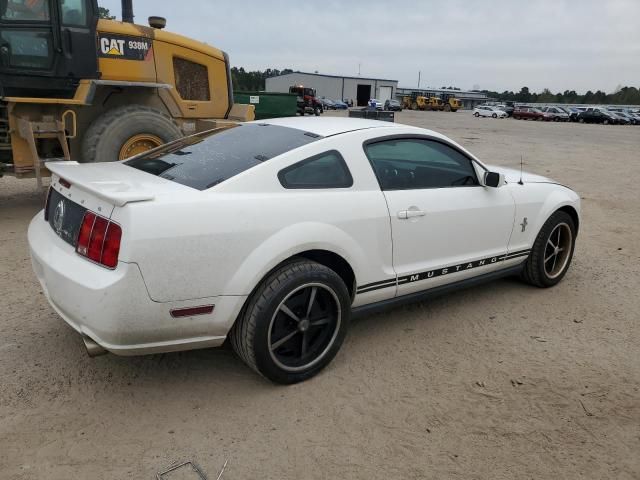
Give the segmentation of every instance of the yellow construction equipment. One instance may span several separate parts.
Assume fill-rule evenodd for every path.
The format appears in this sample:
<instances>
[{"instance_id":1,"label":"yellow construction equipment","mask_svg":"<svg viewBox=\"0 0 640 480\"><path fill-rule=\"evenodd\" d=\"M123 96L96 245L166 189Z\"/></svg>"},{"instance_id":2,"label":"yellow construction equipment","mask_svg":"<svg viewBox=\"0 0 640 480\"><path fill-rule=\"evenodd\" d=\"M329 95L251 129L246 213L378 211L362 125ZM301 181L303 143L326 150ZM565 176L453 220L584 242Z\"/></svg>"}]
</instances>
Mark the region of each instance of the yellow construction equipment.
<instances>
[{"instance_id":1,"label":"yellow construction equipment","mask_svg":"<svg viewBox=\"0 0 640 480\"><path fill-rule=\"evenodd\" d=\"M21 177L39 177L47 172L41 168L46 159L63 158L87 162L113 161L126 158L185 135L212 128L225 122L253 120L255 106L234 104L229 59L225 52L201 42L163 30L167 21L160 17L149 17L149 26L133 24L132 0L122 0L123 21L99 19L97 0L0 0L0 170Z\"/></svg>"},{"instance_id":2,"label":"yellow construction equipment","mask_svg":"<svg viewBox=\"0 0 640 480\"><path fill-rule=\"evenodd\" d=\"M462 101L455 97L453 94L444 93L440 95L443 102L443 110L446 111L455 112L463 107Z\"/></svg>"},{"instance_id":3,"label":"yellow construction equipment","mask_svg":"<svg viewBox=\"0 0 640 480\"><path fill-rule=\"evenodd\" d=\"M445 107L443 101L438 97L434 95L430 95L426 96L418 94L417 92L413 92L410 96L403 96L403 108L414 110L421 110L442 111Z\"/></svg>"}]
</instances>

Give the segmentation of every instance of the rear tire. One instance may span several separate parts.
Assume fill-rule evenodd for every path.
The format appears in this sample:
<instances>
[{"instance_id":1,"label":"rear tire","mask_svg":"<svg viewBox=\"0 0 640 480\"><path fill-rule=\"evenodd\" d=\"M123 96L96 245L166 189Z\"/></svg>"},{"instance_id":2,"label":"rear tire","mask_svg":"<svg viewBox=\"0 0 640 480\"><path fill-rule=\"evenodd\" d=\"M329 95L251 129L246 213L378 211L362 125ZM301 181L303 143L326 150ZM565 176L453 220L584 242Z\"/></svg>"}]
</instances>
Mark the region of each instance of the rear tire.
<instances>
[{"instance_id":1,"label":"rear tire","mask_svg":"<svg viewBox=\"0 0 640 480\"><path fill-rule=\"evenodd\" d=\"M576 231L576 226L570 215L562 211L557 211L546 221L535 240L531 253L524 266L521 279L532 285L542 288L554 286L561 281L570 266L575 247Z\"/></svg>"},{"instance_id":2,"label":"rear tire","mask_svg":"<svg viewBox=\"0 0 640 480\"><path fill-rule=\"evenodd\" d=\"M480 116L481 115L477 112L475 112L474 115L476 118Z\"/></svg>"},{"instance_id":3,"label":"rear tire","mask_svg":"<svg viewBox=\"0 0 640 480\"><path fill-rule=\"evenodd\" d=\"M115 108L98 117L89 127L82 142L82 157L80 161L86 163L116 161L177 139L183 136L182 132L170 117L152 108L140 105L133 105Z\"/></svg>"},{"instance_id":4,"label":"rear tire","mask_svg":"<svg viewBox=\"0 0 640 480\"><path fill-rule=\"evenodd\" d=\"M348 331L351 313L351 298L343 281L334 271L318 263L305 260L298 260L284 265L265 278L251 296L231 331L231 343L235 351L248 366L271 381L283 384L290 384L303 381L317 374L335 357Z\"/></svg>"},{"instance_id":5,"label":"rear tire","mask_svg":"<svg viewBox=\"0 0 640 480\"><path fill-rule=\"evenodd\" d=\"M492 118L496 119L497 118L497 114L495 112L493 115L492 113Z\"/></svg>"}]
</instances>

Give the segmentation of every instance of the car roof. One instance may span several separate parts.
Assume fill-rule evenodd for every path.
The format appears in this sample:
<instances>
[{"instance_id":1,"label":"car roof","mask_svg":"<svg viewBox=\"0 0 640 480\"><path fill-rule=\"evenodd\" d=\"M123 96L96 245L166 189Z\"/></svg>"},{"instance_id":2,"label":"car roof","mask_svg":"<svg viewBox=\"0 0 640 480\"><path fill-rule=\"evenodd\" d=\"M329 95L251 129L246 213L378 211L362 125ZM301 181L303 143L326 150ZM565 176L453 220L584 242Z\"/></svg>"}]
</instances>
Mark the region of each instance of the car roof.
<instances>
[{"instance_id":1,"label":"car roof","mask_svg":"<svg viewBox=\"0 0 640 480\"><path fill-rule=\"evenodd\" d=\"M400 124L382 121L351 118L302 116L303 117L289 117L261 120L251 123L256 123L274 125L298 129L307 132L325 137L358 130L374 128L391 127L399 127Z\"/></svg>"}]
</instances>

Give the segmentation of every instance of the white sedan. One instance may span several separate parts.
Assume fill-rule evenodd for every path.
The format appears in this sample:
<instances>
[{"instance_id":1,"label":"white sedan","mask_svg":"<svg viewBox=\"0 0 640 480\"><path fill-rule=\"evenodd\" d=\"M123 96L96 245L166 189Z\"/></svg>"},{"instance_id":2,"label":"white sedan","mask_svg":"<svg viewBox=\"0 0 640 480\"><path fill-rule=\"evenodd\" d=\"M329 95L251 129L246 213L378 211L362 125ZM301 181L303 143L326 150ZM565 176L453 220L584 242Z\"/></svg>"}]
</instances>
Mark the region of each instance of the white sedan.
<instances>
[{"instance_id":1,"label":"white sedan","mask_svg":"<svg viewBox=\"0 0 640 480\"><path fill-rule=\"evenodd\" d=\"M53 174L46 207L31 222L28 234L33 267L52 308L83 337L89 352L131 355L218 346L228 338L238 354L251 368L275 382L292 383L312 377L333 359L345 339L351 316L507 275L518 275L537 287L550 287L562 280L571 262L579 224L580 200L576 192L545 177L486 165L461 146L437 132L404 125L354 119L300 117L268 120L226 127L187 137L121 162L97 163L56 162L47 164Z\"/></svg>"},{"instance_id":2,"label":"white sedan","mask_svg":"<svg viewBox=\"0 0 640 480\"><path fill-rule=\"evenodd\" d=\"M378 110L383 110L384 108L384 103L377 99L370 99L368 103L369 106L377 109Z\"/></svg>"},{"instance_id":3,"label":"white sedan","mask_svg":"<svg viewBox=\"0 0 640 480\"><path fill-rule=\"evenodd\" d=\"M473 114L476 118L481 116L483 117L502 118L506 118L509 116L505 111L498 108L487 106L478 106L473 109Z\"/></svg>"}]
</instances>

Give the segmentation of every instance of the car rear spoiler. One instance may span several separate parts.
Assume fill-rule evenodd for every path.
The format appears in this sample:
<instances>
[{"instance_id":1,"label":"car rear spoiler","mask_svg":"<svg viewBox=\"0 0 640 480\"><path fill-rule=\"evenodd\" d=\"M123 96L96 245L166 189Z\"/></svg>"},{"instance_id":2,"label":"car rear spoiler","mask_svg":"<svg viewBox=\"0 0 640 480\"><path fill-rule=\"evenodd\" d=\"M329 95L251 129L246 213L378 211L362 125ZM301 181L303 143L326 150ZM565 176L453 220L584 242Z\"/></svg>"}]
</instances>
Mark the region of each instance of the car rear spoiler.
<instances>
[{"instance_id":1,"label":"car rear spoiler","mask_svg":"<svg viewBox=\"0 0 640 480\"><path fill-rule=\"evenodd\" d=\"M46 167L54 174L76 187L116 206L121 207L128 203L154 200L155 196L152 192L147 191L140 183L135 180L137 170L126 171L129 175L118 178L114 173L119 170L115 165L109 164L110 169L102 168L107 164L80 164L75 161L56 161L45 163ZM123 169L127 167L122 165Z\"/></svg>"}]
</instances>

